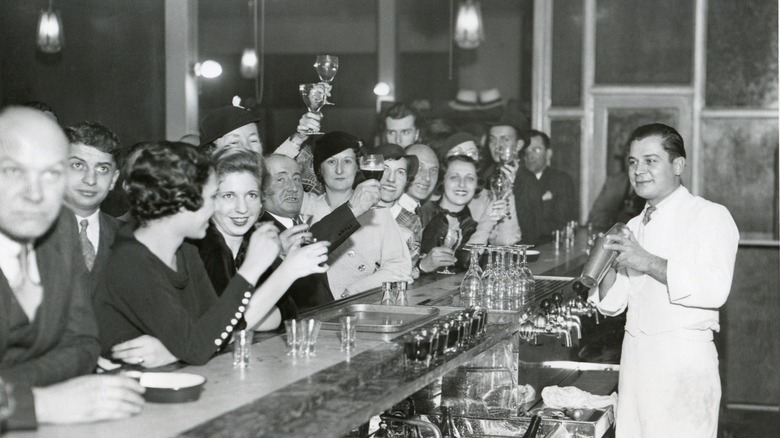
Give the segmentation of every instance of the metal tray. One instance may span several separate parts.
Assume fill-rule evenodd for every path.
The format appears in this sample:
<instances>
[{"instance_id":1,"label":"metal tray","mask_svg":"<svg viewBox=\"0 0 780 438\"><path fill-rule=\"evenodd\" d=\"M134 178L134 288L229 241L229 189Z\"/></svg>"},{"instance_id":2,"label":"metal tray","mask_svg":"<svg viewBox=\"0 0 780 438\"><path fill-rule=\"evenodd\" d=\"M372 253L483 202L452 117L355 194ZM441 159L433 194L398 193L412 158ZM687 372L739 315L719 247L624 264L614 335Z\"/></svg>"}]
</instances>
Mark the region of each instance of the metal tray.
<instances>
[{"instance_id":1,"label":"metal tray","mask_svg":"<svg viewBox=\"0 0 780 438\"><path fill-rule=\"evenodd\" d=\"M340 324L339 320L341 316L355 316L357 320L357 331L363 332L386 333L391 333L403 331L431 320L437 317L439 313L439 309L435 307L419 306L395 306L368 304L353 304L334 311L319 315L323 322L322 329L329 330L340 330Z\"/></svg>"}]
</instances>

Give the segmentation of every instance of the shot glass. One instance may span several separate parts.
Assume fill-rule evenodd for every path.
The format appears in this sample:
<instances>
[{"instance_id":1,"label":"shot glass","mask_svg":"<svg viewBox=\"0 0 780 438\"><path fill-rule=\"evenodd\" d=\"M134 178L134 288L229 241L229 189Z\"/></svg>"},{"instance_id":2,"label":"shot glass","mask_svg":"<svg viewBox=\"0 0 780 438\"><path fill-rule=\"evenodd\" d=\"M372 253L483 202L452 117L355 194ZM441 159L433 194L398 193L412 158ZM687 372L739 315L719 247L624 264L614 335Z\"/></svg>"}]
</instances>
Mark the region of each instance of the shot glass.
<instances>
[{"instance_id":1,"label":"shot glass","mask_svg":"<svg viewBox=\"0 0 780 438\"><path fill-rule=\"evenodd\" d=\"M305 356L310 357L316 355L316 344L318 336L319 331L322 325L322 322L314 319L307 319L305 325L307 336L306 341Z\"/></svg>"},{"instance_id":2,"label":"shot glass","mask_svg":"<svg viewBox=\"0 0 780 438\"><path fill-rule=\"evenodd\" d=\"M357 321L354 316L342 316L340 319L341 350L349 352L355 348Z\"/></svg>"},{"instance_id":3,"label":"shot glass","mask_svg":"<svg viewBox=\"0 0 780 438\"><path fill-rule=\"evenodd\" d=\"M235 334L233 346L233 366L236 368L247 368L250 366L251 354L250 348L253 340L253 330L238 330Z\"/></svg>"},{"instance_id":4,"label":"shot glass","mask_svg":"<svg viewBox=\"0 0 780 438\"><path fill-rule=\"evenodd\" d=\"M295 356L297 353L299 338L298 332L301 328L296 320L291 319L284 321L286 333L286 339L288 350L287 355L291 356Z\"/></svg>"}]
</instances>

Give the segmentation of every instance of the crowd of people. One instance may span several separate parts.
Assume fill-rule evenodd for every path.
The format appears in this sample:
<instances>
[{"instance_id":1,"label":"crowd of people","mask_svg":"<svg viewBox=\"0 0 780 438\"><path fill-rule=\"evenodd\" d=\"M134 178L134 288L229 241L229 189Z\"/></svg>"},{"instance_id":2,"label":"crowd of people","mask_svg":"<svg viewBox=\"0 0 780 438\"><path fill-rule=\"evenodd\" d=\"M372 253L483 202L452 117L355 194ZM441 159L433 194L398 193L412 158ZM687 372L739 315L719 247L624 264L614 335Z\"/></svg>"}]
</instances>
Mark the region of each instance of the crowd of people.
<instances>
[{"instance_id":1,"label":"crowd of people","mask_svg":"<svg viewBox=\"0 0 780 438\"><path fill-rule=\"evenodd\" d=\"M428 140L420 134L428 131L414 108L399 102L382 113L379 140L370 144L346 132L334 131L310 138L302 133L319 131L320 115L308 112L301 117L298 130L277 148L265 148L257 126L258 118L244 108L229 106L214 110L202 120L200 141L161 141L123 145L109 127L90 121L62 128L55 113L43 103L6 107L0 114L0 174L4 209L0 215L2 286L0 345L0 378L12 386L17 407L6 428L30 428L40 422L65 423L124 417L140 411L143 389L134 380L113 374L94 373L124 364L149 368L175 363L203 364L231 342L232 333L240 329L277 330L283 320L296 317L302 311L377 287L388 281L412 281L446 266L464 269L468 260L463 247L468 244L540 243L550 231L576 218L576 199L571 178L549 166L550 138L538 131L525 132L510 124L485 125L485 139L463 131L440 132ZM381 154L385 166L381 178L369 178L360 171L360 156ZM512 188L503 193L484 189L486 182L500 173ZM512 144L512 157L500 161L497 148ZM458 230L456 243L443 240L450 230Z\"/></svg>"},{"instance_id":2,"label":"crowd of people","mask_svg":"<svg viewBox=\"0 0 780 438\"><path fill-rule=\"evenodd\" d=\"M411 281L444 267L467 268L466 244L538 244L550 240L552 232L579 218L577 195L572 177L550 165L553 151L549 135L500 122L484 126L484 138L457 129L428 138L420 134L428 131L413 107L399 102L382 113L379 141L369 144L346 132L334 131L309 138L303 132L320 130L320 115L310 112L301 117L298 131L277 148L266 148L256 125L258 118L246 109L230 106L215 110L202 120L200 144L162 141L123 146L110 128L90 121L61 129L53 112L40 107L11 106L0 111L0 250L0 287L0 379L12 385L16 407L5 428L33 428L39 423L67 423L121 418L141 411L143 388L134 380L114 374L96 373L123 364L152 368L174 363L203 364L226 347L237 329L277 330L283 320L297 317L299 312L377 287L387 281ZM361 156L382 154L385 169L378 181L360 173ZM112 189L126 198L127 211L113 217L100 209ZM618 214L625 200L613 195L602 202ZM486 189L500 175L509 187L504 191ZM461 238L453 244L444 239L451 229Z\"/></svg>"}]
</instances>

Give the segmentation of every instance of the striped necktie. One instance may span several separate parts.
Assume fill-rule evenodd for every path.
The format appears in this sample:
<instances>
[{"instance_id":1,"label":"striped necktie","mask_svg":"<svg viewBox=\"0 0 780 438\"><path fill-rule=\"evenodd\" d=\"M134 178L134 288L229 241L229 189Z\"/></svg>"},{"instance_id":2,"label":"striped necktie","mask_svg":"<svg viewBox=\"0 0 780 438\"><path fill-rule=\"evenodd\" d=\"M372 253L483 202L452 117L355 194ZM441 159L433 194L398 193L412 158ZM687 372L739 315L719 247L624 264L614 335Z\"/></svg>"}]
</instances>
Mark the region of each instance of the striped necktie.
<instances>
[{"instance_id":1,"label":"striped necktie","mask_svg":"<svg viewBox=\"0 0 780 438\"><path fill-rule=\"evenodd\" d=\"M81 251L87 268L90 272L92 270L95 260L96 256L96 252L94 247L87 235L87 228L89 224L88 219L82 219L80 222L80 230L79 237L81 245Z\"/></svg>"},{"instance_id":2,"label":"striped necktie","mask_svg":"<svg viewBox=\"0 0 780 438\"><path fill-rule=\"evenodd\" d=\"M643 225L647 225L647 223L651 220L651 216L652 214L656 209L656 207L652 206L648 206L648 207L645 211L644 216L642 220Z\"/></svg>"}]
</instances>

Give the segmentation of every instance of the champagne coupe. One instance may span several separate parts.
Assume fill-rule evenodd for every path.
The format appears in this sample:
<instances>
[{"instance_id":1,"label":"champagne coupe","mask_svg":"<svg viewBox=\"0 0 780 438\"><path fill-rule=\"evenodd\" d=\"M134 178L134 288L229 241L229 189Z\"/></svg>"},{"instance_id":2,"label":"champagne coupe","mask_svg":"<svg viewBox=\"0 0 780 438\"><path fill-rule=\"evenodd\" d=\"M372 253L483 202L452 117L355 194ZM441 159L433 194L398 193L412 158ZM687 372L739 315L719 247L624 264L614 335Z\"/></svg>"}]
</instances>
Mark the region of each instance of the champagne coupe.
<instances>
[{"instance_id":1,"label":"champagne coupe","mask_svg":"<svg viewBox=\"0 0 780 438\"><path fill-rule=\"evenodd\" d=\"M305 224L311 226L312 222L313 215L308 213L298 213L298 218L301 224Z\"/></svg>"},{"instance_id":2,"label":"champagne coupe","mask_svg":"<svg viewBox=\"0 0 780 438\"><path fill-rule=\"evenodd\" d=\"M301 224L305 224L310 227L311 227L313 215L308 213L298 213L298 219ZM305 236L302 238L301 245L304 246L316 242L316 238L312 236Z\"/></svg>"},{"instance_id":3,"label":"champagne coupe","mask_svg":"<svg viewBox=\"0 0 780 438\"><path fill-rule=\"evenodd\" d=\"M316 70L321 81L325 82L329 84L332 82L338 70L339 62L337 56L327 55L318 55L314 64ZM334 105L333 103L328 101L326 96L324 103L326 105Z\"/></svg>"},{"instance_id":4,"label":"champagne coupe","mask_svg":"<svg viewBox=\"0 0 780 438\"><path fill-rule=\"evenodd\" d=\"M309 111L314 113L321 114L320 111L325 102L326 96L326 90L324 85L319 83L315 84L299 84L299 90L305 104ZM322 132L309 130L301 133L305 135L318 135L323 134Z\"/></svg>"},{"instance_id":5,"label":"champagne coupe","mask_svg":"<svg viewBox=\"0 0 780 438\"><path fill-rule=\"evenodd\" d=\"M366 179L373 179L379 181L381 181L384 171L384 160L382 154L372 154L360 157L359 162L360 171Z\"/></svg>"},{"instance_id":6,"label":"champagne coupe","mask_svg":"<svg viewBox=\"0 0 780 438\"><path fill-rule=\"evenodd\" d=\"M461 238L461 230L456 227L450 227L444 235L440 239L440 246L450 249L455 250L458 246L460 242ZM446 266L443 270L437 271L437 273L449 275L454 273L447 268Z\"/></svg>"}]
</instances>

